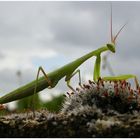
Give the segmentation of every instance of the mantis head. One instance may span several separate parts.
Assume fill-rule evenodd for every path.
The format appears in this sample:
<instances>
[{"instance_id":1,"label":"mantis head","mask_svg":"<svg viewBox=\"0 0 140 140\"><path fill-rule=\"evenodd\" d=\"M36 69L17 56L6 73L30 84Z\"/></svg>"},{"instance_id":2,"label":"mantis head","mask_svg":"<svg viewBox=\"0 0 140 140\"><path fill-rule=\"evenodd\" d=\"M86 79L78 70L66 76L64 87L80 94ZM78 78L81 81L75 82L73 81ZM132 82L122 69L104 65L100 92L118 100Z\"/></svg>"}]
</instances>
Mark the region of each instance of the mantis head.
<instances>
[{"instance_id":1,"label":"mantis head","mask_svg":"<svg viewBox=\"0 0 140 140\"><path fill-rule=\"evenodd\" d=\"M115 44L111 43L108 43L107 46L110 51L114 53L115 53Z\"/></svg>"},{"instance_id":2,"label":"mantis head","mask_svg":"<svg viewBox=\"0 0 140 140\"><path fill-rule=\"evenodd\" d=\"M126 25L127 23L124 24L120 29L115 36L113 36L112 29L112 5L111 7L111 18L110 25L111 31L110 29L111 37L111 43L106 44L108 48L111 52L115 53L115 49L116 47L115 48L116 44L116 40L118 36L122 30Z\"/></svg>"}]
</instances>

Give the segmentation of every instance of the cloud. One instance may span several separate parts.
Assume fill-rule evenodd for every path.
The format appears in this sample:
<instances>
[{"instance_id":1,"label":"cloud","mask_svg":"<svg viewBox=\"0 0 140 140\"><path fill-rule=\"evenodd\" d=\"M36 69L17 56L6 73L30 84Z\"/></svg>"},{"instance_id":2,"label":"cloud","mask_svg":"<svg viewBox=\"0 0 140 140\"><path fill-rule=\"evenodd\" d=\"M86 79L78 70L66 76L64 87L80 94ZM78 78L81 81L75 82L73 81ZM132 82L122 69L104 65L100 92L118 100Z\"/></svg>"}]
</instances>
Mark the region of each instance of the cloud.
<instances>
[{"instance_id":1,"label":"cloud","mask_svg":"<svg viewBox=\"0 0 140 140\"><path fill-rule=\"evenodd\" d=\"M60 14L56 16L51 25L51 31L52 31L54 35L54 39L56 39L56 41L60 41L61 43L65 43L73 45L91 45L93 42L94 41L90 38L93 36L93 32L95 27L96 21L96 16L91 13L87 11L76 11L78 12L72 11L67 11L67 13L58 13ZM94 18L94 19L92 18L93 16Z\"/></svg>"},{"instance_id":2,"label":"cloud","mask_svg":"<svg viewBox=\"0 0 140 140\"><path fill-rule=\"evenodd\" d=\"M24 69L31 68L33 67L32 60L36 58L45 59L52 58L50 57L55 57L57 54L58 53L53 50L48 48L29 47L28 49L24 47L15 47L12 49L11 50L8 46L7 48L1 49L2 54L6 57L2 58L4 59L0 59L1 66L0 69L10 68L11 69L16 69L20 68Z\"/></svg>"}]
</instances>

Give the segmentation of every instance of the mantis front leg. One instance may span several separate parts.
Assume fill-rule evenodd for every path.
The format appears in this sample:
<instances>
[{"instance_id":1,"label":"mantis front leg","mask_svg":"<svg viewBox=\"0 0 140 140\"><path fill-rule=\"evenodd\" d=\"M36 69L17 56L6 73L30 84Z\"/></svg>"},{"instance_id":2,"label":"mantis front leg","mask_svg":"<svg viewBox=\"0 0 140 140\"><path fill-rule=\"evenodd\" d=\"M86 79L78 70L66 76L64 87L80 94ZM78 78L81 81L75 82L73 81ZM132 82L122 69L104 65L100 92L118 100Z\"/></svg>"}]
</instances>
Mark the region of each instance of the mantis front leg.
<instances>
[{"instance_id":1,"label":"mantis front leg","mask_svg":"<svg viewBox=\"0 0 140 140\"><path fill-rule=\"evenodd\" d=\"M114 81L123 80L127 80L131 78L134 78L135 86L136 84L136 89L140 88L139 87L139 83L137 77L134 75L129 74L127 75L123 75L111 77L104 77L101 79L108 81Z\"/></svg>"},{"instance_id":2,"label":"mantis front leg","mask_svg":"<svg viewBox=\"0 0 140 140\"><path fill-rule=\"evenodd\" d=\"M139 83L137 77L135 75L127 74L128 75L124 75L109 77L104 77L101 79L108 81L114 81L123 80L127 80L131 78L134 78L135 86L136 84L136 89L140 88L139 87ZM93 76L94 81L97 81L100 77L100 70L101 60L101 56L99 53L96 57L96 59L94 67L94 78Z\"/></svg>"},{"instance_id":3,"label":"mantis front leg","mask_svg":"<svg viewBox=\"0 0 140 140\"><path fill-rule=\"evenodd\" d=\"M100 77L100 69L101 61L101 57L99 53L96 57L96 59L94 67L94 78L93 76L94 81L97 81Z\"/></svg>"},{"instance_id":4,"label":"mantis front leg","mask_svg":"<svg viewBox=\"0 0 140 140\"><path fill-rule=\"evenodd\" d=\"M81 78L80 69L77 70L73 73L70 75L66 76L65 82L66 81L67 82L67 86L73 91L75 92L74 88L70 85L70 81L72 77L78 73L79 77L79 84L81 87Z\"/></svg>"}]
</instances>

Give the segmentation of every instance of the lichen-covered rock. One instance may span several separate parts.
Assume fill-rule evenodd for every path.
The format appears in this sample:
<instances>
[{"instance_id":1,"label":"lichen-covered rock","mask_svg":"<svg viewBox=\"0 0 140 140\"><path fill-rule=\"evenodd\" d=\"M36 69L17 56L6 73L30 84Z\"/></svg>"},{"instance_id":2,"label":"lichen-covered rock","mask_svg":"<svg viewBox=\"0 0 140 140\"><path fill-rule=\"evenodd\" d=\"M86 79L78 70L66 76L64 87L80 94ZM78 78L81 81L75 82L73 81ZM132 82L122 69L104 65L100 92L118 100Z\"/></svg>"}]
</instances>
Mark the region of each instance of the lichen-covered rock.
<instances>
[{"instance_id":1,"label":"lichen-covered rock","mask_svg":"<svg viewBox=\"0 0 140 140\"><path fill-rule=\"evenodd\" d=\"M42 138L40 137L66 138L79 137L77 138L94 137L98 138L101 137L112 137L110 138L119 137L117 138L124 137L140 137L140 124L139 101L139 89L133 90L130 86L130 84L124 81L114 82L106 82L101 80L96 83L90 81L88 85L82 85L81 88L77 88L75 92L69 94L69 97L66 97L65 102L61 111L57 114L48 112L46 109L38 110L35 113L35 118L32 112L20 113L14 113L0 117L0 137L27 137L34 138L32 137Z\"/></svg>"}]
</instances>

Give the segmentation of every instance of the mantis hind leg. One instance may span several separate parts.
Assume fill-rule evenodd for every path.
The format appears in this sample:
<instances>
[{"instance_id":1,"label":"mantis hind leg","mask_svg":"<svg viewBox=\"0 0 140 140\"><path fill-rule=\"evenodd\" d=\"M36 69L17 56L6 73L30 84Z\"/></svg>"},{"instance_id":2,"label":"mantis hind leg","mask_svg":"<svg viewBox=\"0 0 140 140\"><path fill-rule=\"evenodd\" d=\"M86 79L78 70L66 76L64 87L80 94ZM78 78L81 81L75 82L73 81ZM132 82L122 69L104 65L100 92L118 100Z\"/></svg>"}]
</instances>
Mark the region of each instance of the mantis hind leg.
<instances>
[{"instance_id":1,"label":"mantis hind leg","mask_svg":"<svg viewBox=\"0 0 140 140\"><path fill-rule=\"evenodd\" d=\"M67 76L66 77L65 81L67 82L67 86L73 91L75 91L73 87L70 85L70 81L72 77L76 75L78 72L79 78L79 84L81 87L81 78L80 69L77 70L73 73Z\"/></svg>"},{"instance_id":2,"label":"mantis hind leg","mask_svg":"<svg viewBox=\"0 0 140 140\"><path fill-rule=\"evenodd\" d=\"M34 118L35 116L35 106L34 108L35 98L34 96L37 92L37 88L39 76L40 72L42 72L46 79L46 80L50 87L53 87L52 82L51 82L43 68L40 66L38 69L37 76L36 77L36 81L35 85L34 92L32 100L32 108Z\"/></svg>"}]
</instances>

